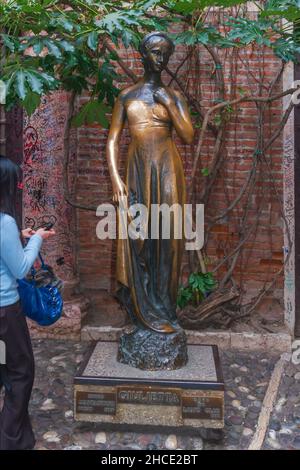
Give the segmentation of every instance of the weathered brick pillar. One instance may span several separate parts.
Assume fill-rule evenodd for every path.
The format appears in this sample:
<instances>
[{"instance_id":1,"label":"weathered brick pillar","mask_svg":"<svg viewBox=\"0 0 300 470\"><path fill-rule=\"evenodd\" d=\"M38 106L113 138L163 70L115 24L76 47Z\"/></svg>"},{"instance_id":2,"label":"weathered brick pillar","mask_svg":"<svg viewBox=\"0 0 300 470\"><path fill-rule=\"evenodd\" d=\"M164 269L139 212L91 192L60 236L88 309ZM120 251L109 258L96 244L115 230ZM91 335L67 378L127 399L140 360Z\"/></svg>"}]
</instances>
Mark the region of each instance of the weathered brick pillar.
<instances>
[{"instance_id":1,"label":"weathered brick pillar","mask_svg":"<svg viewBox=\"0 0 300 470\"><path fill-rule=\"evenodd\" d=\"M42 252L46 260L54 269L57 274L64 282L64 313L62 319L52 326L44 329L31 325L32 331L37 332L39 336L48 336L78 338L80 334L82 319L86 311L86 304L79 292L79 283L77 274L76 251L76 212L64 199L63 180L64 132L67 116L69 95L65 92L56 92L43 98L39 107L30 118L24 116L24 148L23 171L23 225L35 228L47 222L53 222L56 236L44 242ZM69 174L69 185L72 192L75 182L76 160L76 133L74 129L71 136Z\"/></svg>"},{"instance_id":2,"label":"weathered brick pillar","mask_svg":"<svg viewBox=\"0 0 300 470\"><path fill-rule=\"evenodd\" d=\"M296 294L295 285L295 186L294 181L295 173L294 136L294 110L291 114L283 131L283 196L284 212L290 234L288 237L287 227L283 225L284 233L284 252L285 260L284 281L285 323L292 335L294 334L295 322L295 298ZM289 89L292 85L294 78L294 67L292 62L286 65L283 77L283 89ZM290 103L291 97L286 95L283 100L283 109L286 110ZM289 249L289 239L292 244Z\"/></svg>"}]
</instances>

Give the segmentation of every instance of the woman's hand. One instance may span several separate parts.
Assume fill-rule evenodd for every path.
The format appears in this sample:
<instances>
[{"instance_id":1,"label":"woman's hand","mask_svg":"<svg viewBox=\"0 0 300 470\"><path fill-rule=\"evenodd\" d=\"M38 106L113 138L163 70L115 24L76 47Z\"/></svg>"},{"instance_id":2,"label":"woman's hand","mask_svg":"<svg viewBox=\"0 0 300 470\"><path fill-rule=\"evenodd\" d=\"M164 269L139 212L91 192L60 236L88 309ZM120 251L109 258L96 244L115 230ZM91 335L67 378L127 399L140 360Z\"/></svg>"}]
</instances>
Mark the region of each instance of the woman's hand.
<instances>
[{"instance_id":1,"label":"woman's hand","mask_svg":"<svg viewBox=\"0 0 300 470\"><path fill-rule=\"evenodd\" d=\"M153 94L154 100L168 108L174 101L174 100L170 93L163 87L159 87Z\"/></svg>"},{"instance_id":2,"label":"woman's hand","mask_svg":"<svg viewBox=\"0 0 300 470\"><path fill-rule=\"evenodd\" d=\"M113 200L115 203L119 203L124 201L124 198L127 198L128 194L127 188L125 184L123 182L120 177L117 177L113 182L112 180L113 190Z\"/></svg>"},{"instance_id":3,"label":"woman's hand","mask_svg":"<svg viewBox=\"0 0 300 470\"><path fill-rule=\"evenodd\" d=\"M43 229L45 228L39 228L35 233L41 236L43 240L47 240L46 239L51 237L51 236L55 235L55 231L53 229L47 230Z\"/></svg>"},{"instance_id":4,"label":"woman's hand","mask_svg":"<svg viewBox=\"0 0 300 470\"><path fill-rule=\"evenodd\" d=\"M33 229L29 228L27 228L22 230L22 234L23 238L29 238L36 233Z\"/></svg>"}]
</instances>

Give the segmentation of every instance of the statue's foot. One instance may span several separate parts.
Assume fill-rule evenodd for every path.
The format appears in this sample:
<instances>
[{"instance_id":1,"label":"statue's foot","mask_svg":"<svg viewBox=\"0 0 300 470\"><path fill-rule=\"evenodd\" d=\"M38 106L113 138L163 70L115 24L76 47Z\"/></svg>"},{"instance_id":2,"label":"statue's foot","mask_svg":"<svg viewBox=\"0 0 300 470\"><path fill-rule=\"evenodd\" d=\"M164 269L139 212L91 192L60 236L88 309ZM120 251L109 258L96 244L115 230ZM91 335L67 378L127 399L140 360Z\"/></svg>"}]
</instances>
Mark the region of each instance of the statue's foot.
<instances>
[{"instance_id":1,"label":"statue's foot","mask_svg":"<svg viewBox=\"0 0 300 470\"><path fill-rule=\"evenodd\" d=\"M175 328L170 322L164 321L156 321L151 324L152 328L150 328L154 331L161 333L166 333L171 334L169 333L174 333L179 330Z\"/></svg>"}]
</instances>

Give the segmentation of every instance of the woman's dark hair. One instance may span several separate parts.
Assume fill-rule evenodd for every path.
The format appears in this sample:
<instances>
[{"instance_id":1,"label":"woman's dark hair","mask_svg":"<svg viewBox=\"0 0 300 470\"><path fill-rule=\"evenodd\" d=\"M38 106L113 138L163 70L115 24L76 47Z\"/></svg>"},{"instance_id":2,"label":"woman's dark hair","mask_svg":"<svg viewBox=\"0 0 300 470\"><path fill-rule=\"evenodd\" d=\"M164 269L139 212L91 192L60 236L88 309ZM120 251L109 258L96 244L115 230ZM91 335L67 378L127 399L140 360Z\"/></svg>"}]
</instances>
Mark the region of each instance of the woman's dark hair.
<instances>
[{"instance_id":1,"label":"woman's dark hair","mask_svg":"<svg viewBox=\"0 0 300 470\"><path fill-rule=\"evenodd\" d=\"M10 215L16 219L16 211L17 195L18 183L21 178L21 171L18 165L11 161L10 159L0 156L0 212Z\"/></svg>"},{"instance_id":2,"label":"woman's dark hair","mask_svg":"<svg viewBox=\"0 0 300 470\"><path fill-rule=\"evenodd\" d=\"M165 40L169 43L170 49L170 56L174 51L175 47L173 42L168 36L166 33L158 31L159 32L152 32L146 35L142 40L139 46L139 52L143 55L145 55L147 51L147 43L151 43L152 39L157 37L161 38Z\"/></svg>"}]
</instances>

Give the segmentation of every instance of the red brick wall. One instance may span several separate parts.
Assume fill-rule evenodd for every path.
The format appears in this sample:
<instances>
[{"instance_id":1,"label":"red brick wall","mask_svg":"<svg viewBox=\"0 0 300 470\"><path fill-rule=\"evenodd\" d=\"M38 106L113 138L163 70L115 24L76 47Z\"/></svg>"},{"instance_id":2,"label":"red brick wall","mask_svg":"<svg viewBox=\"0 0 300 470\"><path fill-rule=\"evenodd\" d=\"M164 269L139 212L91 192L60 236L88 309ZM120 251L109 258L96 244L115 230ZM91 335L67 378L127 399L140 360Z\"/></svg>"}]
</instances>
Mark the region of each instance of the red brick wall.
<instances>
[{"instance_id":1,"label":"red brick wall","mask_svg":"<svg viewBox=\"0 0 300 470\"><path fill-rule=\"evenodd\" d=\"M250 206L247 227L257 222L257 211L261 208L258 226L247 242L234 270L234 278L237 284L241 286L247 298L257 293L265 281L271 281L274 274L282 265L283 227L280 216L281 208L267 172L267 165L263 161L258 164L256 185L250 199ZM205 208L206 221L211 217L223 211L238 194L248 175L253 161L253 153L257 144L257 111L255 103L244 103L239 105L235 116L228 125L225 138L226 154L224 163L221 167L208 204ZM107 131L95 125L78 129L78 168L77 191L79 201L96 205L110 201L112 192L105 155ZM78 261L78 269L82 287L94 290L111 290L114 278L115 256L115 243L109 240L103 241L96 238L96 227L98 219L94 213L79 210L78 215L79 244ZM222 58L226 87L226 98L241 96L231 88L234 82L236 90L242 87L244 93L259 93L258 77L263 77L263 87L260 94L266 95L270 84L280 69L281 63L270 51L249 49L240 51L235 57L228 51L224 53ZM179 78L182 83L187 85L189 92L199 98L204 109L212 105L212 101L218 94L212 60L205 48L200 51L197 67L195 59L188 61L180 71ZM206 256L211 267L221 261L223 256L232 251L238 243L240 226L247 198L243 197L233 211L212 227ZM267 153L267 160L272 167L276 188L280 197L282 196L282 139L278 138ZM282 102L279 100L270 107L266 106L264 137L266 142L279 123L282 113ZM187 183L189 182L199 132L197 128L194 146L186 146L176 139L183 160ZM208 130L202 151L200 169L210 165L215 140ZM142 75L143 71L138 54L121 49L119 52L137 75ZM127 128L123 134L120 146L120 167L123 172L129 138ZM169 66L174 72L184 56L184 48L177 47ZM280 277L272 294L275 298L282 299L282 277ZM199 193L204 182L204 178L199 171L197 181ZM279 92L283 88L280 79L271 94ZM130 81L121 79L119 88L124 88ZM80 97L79 106L85 101L87 97ZM169 83L170 77L165 74L165 83ZM218 273L222 275L226 265ZM183 271L188 272L187 265Z\"/></svg>"}]
</instances>

